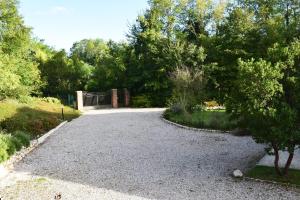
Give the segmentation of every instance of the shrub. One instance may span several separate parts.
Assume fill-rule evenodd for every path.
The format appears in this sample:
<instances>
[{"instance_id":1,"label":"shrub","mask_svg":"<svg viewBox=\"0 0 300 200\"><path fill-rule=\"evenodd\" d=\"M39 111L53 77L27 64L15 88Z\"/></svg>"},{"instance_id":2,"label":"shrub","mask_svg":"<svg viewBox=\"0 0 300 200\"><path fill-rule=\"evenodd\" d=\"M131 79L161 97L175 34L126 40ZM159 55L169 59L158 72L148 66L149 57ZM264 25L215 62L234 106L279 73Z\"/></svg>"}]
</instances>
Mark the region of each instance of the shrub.
<instances>
[{"instance_id":1,"label":"shrub","mask_svg":"<svg viewBox=\"0 0 300 200\"><path fill-rule=\"evenodd\" d=\"M204 110L204 106L199 104L197 104L192 107L192 112L196 112Z\"/></svg>"},{"instance_id":2,"label":"shrub","mask_svg":"<svg viewBox=\"0 0 300 200\"><path fill-rule=\"evenodd\" d=\"M0 140L0 163L8 159L9 157L8 151L6 150L8 150L8 146L5 140L3 135L1 135Z\"/></svg>"},{"instance_id":3,"label":"shrub","mask_svg":"<svg viewBox=\"0 0 300 200\"><path fill-rule=\"evenodd\" d=\"M3 162L9 158L9 155L8 154L5 146L1 146L5 143L0 142L0 146L1 144L0 149L0 163Z\"/></svg>"},{"instance_id":4,"label":"shrub","mask_svg":"<svg viewBox=\"0 0 300 200\"><path fill-rule=\"evenodd\" d=\"M15 137L11 137L11 142L14 144L16 151L20 151L21 150L23 146L20 140Z\"/></svg>"},{"instance_id":5,"label":"shrub","mask_svg":"<svg viewBox=\"0 0 300 200\"><path fill-rule=\"evenodd\" d=\"M18 101L21 103L29 104L33 102L34 100L34 98L29 96L25 96L23 95L19 97Z\"/></svg>"},{"instance_id":6,"label":"shrub","mask_svg":"<svg viewBox=\"0 0 300 200\"><path fill-rule=\"evenodd\" d=\"M49 116L49 117L42 119L43 127L44 130L47 131L51 129L59 124L59 119L55 116Z\"/></svg>"},{"instance_id":7,"label":"shrub","mask_svg":"<svg viewBox=\"0 0 300 200\"><path fill-rule=\"evenodd\" d=\"M198 102L199 102L203 103L205 94L204 89L206 85L206 79L204 75L204 71L199 69L192 69L185 67L181 67L183 68L178 68L172 73L171 77L171 81L172 81L174 86L172 99L175 104L179 104L181 108L182 108L184 112L190 111L194 105Z\"/></svg>"},{"instance_id":8,"label":"shrub","mask_svg":"<svg viewBox=\"0 0 300 200\"><path fill-rule=\"evenodd\" d=\"M7 146L7 152L9 156L13 155L16 151L17 150L15 145L13 141L13 137L10 135L1 135L1 138L3 141Z\"/></svg>"},{"instance_id":9,"label":"shrub","mask_svg":"<svg viewBox=\"0 0 300 200\"><path fill-rule=\"evenodd\" d=\"M151 102L148 96L146 95L141 95L133 97L132 96L132 101L131 103L132 107L144 108L151 107Z\"/></svg>"},{"instance_id":10,"label":"shrub","mask_svg":"<svg viewBox=\"0 0 300 200\"><path fill-rule=\"evenodd\" d=\"M14 133L14 137L18 139L22 145L26 147L30 146L30 136L26 133L21 131L17 131Z\"/></svg>"},{"instance_id":11,"label":"shrub","mask_svg":"<svg viewBox=\"0 0 300 200\"><path fill-rule=\"evenodd\" d=\"M181 104L176 103L172 105L171 104L170 110L172 113L177 114L181 114L182 113L184 109Z\"/></svg>"},{"instance_id":12,"label":"shrub","mask_svg":"<svg viewBox=\"0 0 300 200\"><path fill-rule=\"evenodd\" d=\"M45 97L41 99L43 100L42 101L49 103L60 104L61 104L61 101L59 99L52 97Z\"/></svg>"},{"instance_id":13,"label":"shrub","mask_svg":"<svg viewBox=\"0 0 300 200\"><path fill-rule=\"evenodd\" d=\"M28 132L29 130L31 134L35 135L39 135L45 132L44 126L43 125L43 121L40 119L36 119L34 120L29 123Z\"/></svg>"},{"instance_id":14,"label":"shrub","mask_svg":"<svg viewBox=\"0 0 300 200\"><path fill-rule=\"evenodd\" d=\"M25 133L20 131L16 131L13 135L8 134L4 132L0 132L0 163L5 161L17 151L21 150L23 146L28 147L30 144L30 139L29 135Z\"/></svg>"}]
</instances>

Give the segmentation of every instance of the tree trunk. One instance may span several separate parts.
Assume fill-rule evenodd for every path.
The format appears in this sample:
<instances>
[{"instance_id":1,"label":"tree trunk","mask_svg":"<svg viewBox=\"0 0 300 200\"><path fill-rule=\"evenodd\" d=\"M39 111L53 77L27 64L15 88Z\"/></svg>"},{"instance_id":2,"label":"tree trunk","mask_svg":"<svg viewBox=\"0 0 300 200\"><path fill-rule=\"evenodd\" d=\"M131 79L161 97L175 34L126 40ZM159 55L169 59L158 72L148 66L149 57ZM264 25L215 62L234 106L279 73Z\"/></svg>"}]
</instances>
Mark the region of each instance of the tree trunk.
<instances>
[{"instance_id":1,"label":"tree trunk","mask_svg":"<svg viewBox=\"0 0 300 200\"><path fill-rule=\"evenodd\" d=\"M278 175L282 176L282 173L279 166L279 151L277 145L273 144L272 144L274 150L275 158L274 162L275 170Z\"/></svg>"},{"instance_id":2,"label":"tree trunk","mask_svg":"<svg viewBox=\"0 0 300 200\"><path fill-rule=\"evenodd\" d=\"M285 165L284 172L283 170L283 175L286 176L288 175L288 171L292 162L294 155L294 147L292 147L292 148L289 152L289 156Z\"/></svg>"}]
</instances>

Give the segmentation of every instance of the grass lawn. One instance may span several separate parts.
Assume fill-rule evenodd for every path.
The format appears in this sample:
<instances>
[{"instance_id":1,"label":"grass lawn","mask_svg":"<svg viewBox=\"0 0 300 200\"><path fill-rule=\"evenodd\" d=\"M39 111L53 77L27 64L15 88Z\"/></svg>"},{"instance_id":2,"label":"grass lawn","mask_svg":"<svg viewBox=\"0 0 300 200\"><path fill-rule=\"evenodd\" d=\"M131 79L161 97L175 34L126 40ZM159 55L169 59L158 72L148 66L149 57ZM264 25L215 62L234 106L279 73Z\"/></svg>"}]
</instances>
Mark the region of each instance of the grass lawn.
<instances>
[{"instance_id":1,"label":"grass lawn","mask_svg":"<svg viewBox=\"0 0 300 200\"><path fill-rule=\"evenodd\" d=\"M187 114L182 113L178 114L179 113L174 113L169 110L167 110L164 115L166 119L180 124L198 128L203 128L219 130L225 131L232 130L237 127L236 126L236 122L233 121L229 119L229 115L224 111L226 110L212 110L196 111L192 113L185 113Z\"/></svg>"},{"instance_id":2,"label":"grass lawn","mask_svg":"<svg viewBox=\"0 0 300 200\"><path fill-rule=\"evenodd\" d=\"M32 138L37 137L45 133L49 130L55 127L63 121L61 112L63 107L64 111L64 116L65 120L70 120L78 117L80 114L79 112L69 107L63 105L57 102L48 102L44 99L35 98L28 103L20 103L15 100L10 100L0 101L0 129L4 129L6 132L10 133L18 130L23 131L30 134Z\"/></svg>"},{"instance_id":3,"label":"grass lawn","mask_svg":"<svg viewBox=\"0 0 300 200\"><path fill-rule=\"evenodd\" d=\"M300 170L298 170L290 169L287 177L282 177L277 175L274 168L272 167L261 166L257 166L255 167L246 173L246 177L254 178L259 179L270 181L275 181L280 183L298 185L296 186L300 186Z\"/></svg>"}]
</instances>

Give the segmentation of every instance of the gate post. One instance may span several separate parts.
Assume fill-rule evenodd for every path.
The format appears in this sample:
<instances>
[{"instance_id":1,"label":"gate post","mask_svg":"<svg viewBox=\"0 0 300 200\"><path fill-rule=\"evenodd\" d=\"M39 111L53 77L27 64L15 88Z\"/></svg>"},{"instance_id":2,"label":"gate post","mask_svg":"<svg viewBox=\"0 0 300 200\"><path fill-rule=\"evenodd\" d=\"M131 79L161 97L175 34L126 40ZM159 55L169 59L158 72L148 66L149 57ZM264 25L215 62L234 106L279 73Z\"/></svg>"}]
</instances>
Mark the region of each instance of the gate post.
<instances>
[{"instance_id":1,"label":"gate post","mask_svg":"<svg viewBox=\"0 0 300 200\"><path fill-rule=\"evenodd\" d=\"M112 89L111 92L111 102L112 108L118 108L118 100L117 89Z\"/></svg>"},{"instance_id":2,"label":"gate post","mask_svg":"<svg viewBox=\"0 0 300 200\"><path fill-rule=\"evenodd\" d=\"M129 106L130 102L130 94L127 88L124 88L124 106L127 107Z\"/></svg>"},{"instance_id":3,"label":"gate post","mask_svg":"<svg viewBox=\"0 0 300 200\"><path fill-rule=\"evenodd\" d=\"M77 96L76 101L76 106L77 110L82 111L83 111L83 92L81 91L76 91L76 98Z\"/></svg>"}]
</instances>

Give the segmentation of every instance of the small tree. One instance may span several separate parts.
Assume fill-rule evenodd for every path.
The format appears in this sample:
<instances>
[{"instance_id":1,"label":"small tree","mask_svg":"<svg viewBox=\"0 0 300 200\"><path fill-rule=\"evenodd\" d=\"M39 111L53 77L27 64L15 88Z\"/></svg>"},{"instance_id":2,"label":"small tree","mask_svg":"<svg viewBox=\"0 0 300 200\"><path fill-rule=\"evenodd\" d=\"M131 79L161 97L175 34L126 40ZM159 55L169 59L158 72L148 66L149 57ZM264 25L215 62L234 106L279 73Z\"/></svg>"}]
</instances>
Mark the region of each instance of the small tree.
<instances>
[{"instance_id":1,"label":"small tree","mask_svg":"<svg viewBox=\"0 0 300 200\"><path fill-rule=\"evenodd\" d=\"M239 59L238 76L235 85L234 91L227 100L226 104L228 111L232 113L234 117L239 118L242 126L250 130L255 140L260 143L267 143L269 146L268 153L274 153L275 157L274 163L277 174L286 176L293 159L294 152L300 140L300 128L299 123L300 115L299 111L300 105L299 93L300 85L300 76L298 67L300 58L300 44L297 40L291 46L283 48L278 45L269 50L269 61L261 59L257 61L253 59L245 62ZM284 168L281 170L279 166L279 151L289 151L289 156Z\"/></svg>"},{"instance_id":2,"label":"small tree","mask_svg":"<svg viewBox=\"0 0 300 200\"><path fill-rule=\"evenodd\" d=\"M195 104L199 103L203 103L204 97L204 90L206 82L203 71L199 69L190 69L186 67L179 68L179 67L171 74L171 79L174 85L173 92L173 99L175 104L178 104L183 111L186 112L189 107Z\"/></svg>"}]
</instances>

